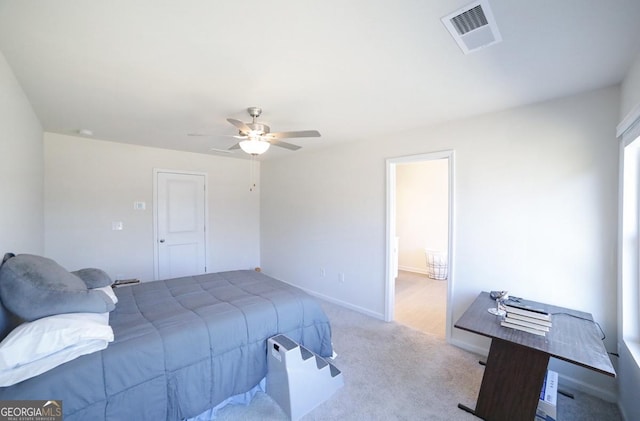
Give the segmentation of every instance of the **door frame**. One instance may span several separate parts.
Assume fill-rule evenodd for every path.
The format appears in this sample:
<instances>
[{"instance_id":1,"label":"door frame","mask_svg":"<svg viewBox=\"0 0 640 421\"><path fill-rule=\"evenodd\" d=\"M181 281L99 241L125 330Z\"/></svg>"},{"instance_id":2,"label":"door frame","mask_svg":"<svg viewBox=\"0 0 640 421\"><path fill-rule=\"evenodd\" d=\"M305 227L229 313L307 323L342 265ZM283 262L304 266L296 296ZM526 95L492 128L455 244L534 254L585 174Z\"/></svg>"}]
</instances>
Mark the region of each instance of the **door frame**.
<instances>
[{"instance_id":1,"label":"door frame","mask_svg":"<svg viewBox=\"0 0 640 421\"><path fill-rule=\"evenodd\" d=\"M386 188L387 192L386 203L386 271L385 294L385 309L384 320L389 322L394 320L395 304L395 283L393 253L393 244L396 233L396 188L397 178L396 173L397 165L402 164L443 159L447 159L448 163L448 269L447 292L446 329L446 339L448 343L451 337L453 312L452 299L454 287L455 272L454 221L455 210L454 206L455 190L454 178L455 168L455 156L454 149L386 159Z\"/></svg>"},{"instance_id":2,"label":"door frame","mask_svg":"<svg viewBox=\"0 0 640 421\"><path fill-rule=\"evenodd\" d=\"M184 175L195 175L204 177L204 213L205 233L204 237L205 257L205 268L209 267L208 260L208 221L208 184L207 173L201 172L182 170L177 170L154 168L153 171L153 238L154 246L154 279L159 280L159 266L160 262L159 257L158 215L158 173L168 173Z\"/></svg>"}]
</instances>

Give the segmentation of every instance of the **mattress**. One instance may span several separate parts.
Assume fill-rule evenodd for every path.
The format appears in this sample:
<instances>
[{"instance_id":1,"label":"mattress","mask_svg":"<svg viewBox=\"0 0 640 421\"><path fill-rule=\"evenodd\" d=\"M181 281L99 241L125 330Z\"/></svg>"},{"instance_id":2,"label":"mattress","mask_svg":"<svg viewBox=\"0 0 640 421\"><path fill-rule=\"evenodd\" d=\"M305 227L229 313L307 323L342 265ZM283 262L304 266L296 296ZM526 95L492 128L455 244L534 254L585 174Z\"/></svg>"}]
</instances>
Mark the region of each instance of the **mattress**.
<instances>
[{"instance_id":1,"label":"mattress","mask_svg":"<svg viewBox=\"0 0 640 421\"><path fill-rule=\"evenodd\" d=\"M0 400L62 400L65 421L93 419L177 420L193 417L214 406L231 396L247 392L265 377L267 369L267 338L282 333L325 358L332 354L330 323L316 300L303 291L255 271L231 271L145 283L114 289L119 300L109 319L116 338L105 350L77 358L38 376L10 387L0 388Z\"/></svg>"}]
</instances>

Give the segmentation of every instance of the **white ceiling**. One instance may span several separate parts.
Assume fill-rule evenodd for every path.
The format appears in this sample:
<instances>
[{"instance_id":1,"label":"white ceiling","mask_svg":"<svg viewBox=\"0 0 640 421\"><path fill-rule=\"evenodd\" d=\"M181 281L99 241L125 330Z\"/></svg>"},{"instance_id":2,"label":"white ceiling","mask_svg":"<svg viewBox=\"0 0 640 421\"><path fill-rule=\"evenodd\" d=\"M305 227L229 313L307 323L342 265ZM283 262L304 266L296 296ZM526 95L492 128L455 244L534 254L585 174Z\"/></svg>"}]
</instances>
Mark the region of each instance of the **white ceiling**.
<instances>
[{"instance_id":1,"label":"white ceiling","mask_svg":"<svg viewBox=\"0 0 640 421\"><path fill-rule=\"evenodd\" d=\"M235 129L225 121L227 117L250 121L245 108L258 105L264 109L262 120L271 124L272 131L317 129L323 134L321 139L288 139L304 148L297 152L272 147L263 157L304 153L333 143L388 136L390 142L399 129L417 129L444 121L554 98L619 83L640 48L640 0L489 0L504 42L465 56L439 19L467 4L471 0L269 0L214 1L203 0L0 0L0 47L37 113L45 131L72 134L83 128L93 130L95 138L204 153L212 147L225 149L234 144ZM190 132L211 133L212 137L187 137Z\"/></svg>"}]
</instances>

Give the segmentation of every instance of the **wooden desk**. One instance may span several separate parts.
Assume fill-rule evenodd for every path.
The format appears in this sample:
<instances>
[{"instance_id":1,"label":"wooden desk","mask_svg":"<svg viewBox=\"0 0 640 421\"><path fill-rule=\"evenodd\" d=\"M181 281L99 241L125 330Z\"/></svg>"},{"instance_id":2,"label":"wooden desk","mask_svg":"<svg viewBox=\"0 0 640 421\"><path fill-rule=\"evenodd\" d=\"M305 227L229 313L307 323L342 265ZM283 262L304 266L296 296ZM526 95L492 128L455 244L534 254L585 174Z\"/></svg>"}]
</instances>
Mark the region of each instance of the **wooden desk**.
<instances>
[{"instance_id":1,"label":"wooden desk","mask_svg":"<svg viewBox=\"0 0 640 421\"><path fill-rule=\"evenodd\" d=\"M486 310L496 305L487 292L482 292L454 325L457 328L492 338L490 349L475 409L470 411L477 416L486 420L497 421L533 421L549 360L553 357L591 369L609 376L615 377L615 372L601 338L601 333L595 324L591 314L561 307L538 303L539 307L550 313L553 325L544 337L501 326L501 317L493 315ZM460 404L461 409L470 410Z\"/></svg>"}]
</instances>

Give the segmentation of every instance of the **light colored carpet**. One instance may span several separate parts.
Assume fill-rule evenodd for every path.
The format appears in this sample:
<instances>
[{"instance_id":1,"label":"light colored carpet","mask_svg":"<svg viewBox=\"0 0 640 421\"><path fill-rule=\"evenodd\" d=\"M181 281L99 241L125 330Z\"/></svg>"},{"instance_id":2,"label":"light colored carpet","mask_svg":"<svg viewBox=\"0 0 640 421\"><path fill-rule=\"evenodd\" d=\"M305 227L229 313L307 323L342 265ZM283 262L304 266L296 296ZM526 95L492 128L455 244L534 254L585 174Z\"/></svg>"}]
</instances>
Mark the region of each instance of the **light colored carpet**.
<instances>
[{"instance_id":1,"label":"light colored carpet","mask_svg":"<svg viewBox=\"0 0 640 421\"><path fill-rule=\"evenodd\" d=\"M330 303L321 302L332 323L334 348L338 354L334 364L343 372L345 386L337 391L331 398L303 417L303 421L322 420L399 420L470 421L479 419L457 408L458 402L473 407L478 393L484 368L477 362L483 358L448 344L442 339L396 323L386 323ZM559 396L558 421L621 421L617 406L576 392L576 401ZM287 416L269 396L259 392L249 406L228 406L219 411L217 419L222 421L241 420L288 420Z\"/></svg>"}]
</instances>

